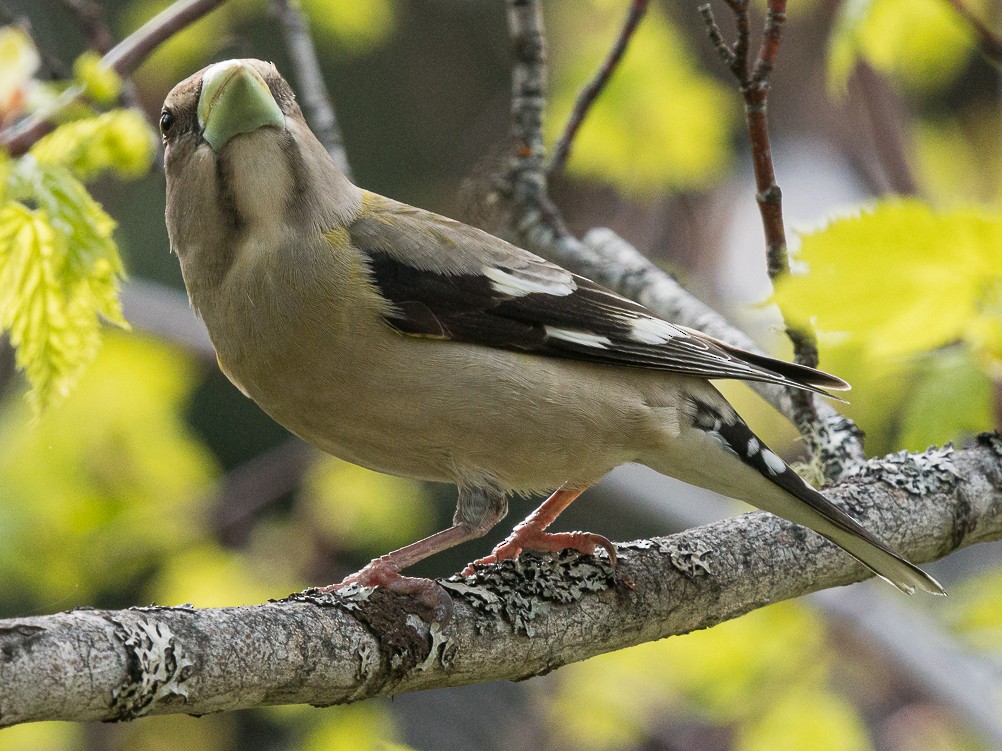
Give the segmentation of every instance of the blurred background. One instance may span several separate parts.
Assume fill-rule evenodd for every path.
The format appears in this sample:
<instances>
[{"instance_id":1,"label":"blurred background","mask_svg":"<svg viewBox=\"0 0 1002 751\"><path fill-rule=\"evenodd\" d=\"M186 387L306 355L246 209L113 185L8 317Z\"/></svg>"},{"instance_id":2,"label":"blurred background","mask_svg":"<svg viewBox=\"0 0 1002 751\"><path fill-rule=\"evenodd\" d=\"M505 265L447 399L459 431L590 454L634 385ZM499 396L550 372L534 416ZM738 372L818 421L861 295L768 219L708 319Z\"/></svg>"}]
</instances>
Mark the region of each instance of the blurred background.
<instances>
[{"instance_id":1,"label":"blurred background","mask_svg":"<svg viewBox=\"0 0 1002 751\"><path fill-rule=\"evenodd\" d=\"M131 334L107 328L100 353L72 392L34 420L8 346L0 356L0 616L37 615L80 606L115 608L155 602L203 607L255 603L340 579L375 556L449 524L456 490L378 475L313 452L290 437L222 377L189 309L163 224L164 182L152 129L133 123L125 141L138 168L98 178L87 187L118 224L115 236L129 276L123 298ZM949 601L905 597L874 581L766 608L706 631L603 656L524 683L469 686L333 708L283 707L196 718L164 716L122 725L36 724L0 731L0 751L226 749L564 749L883 751L982 751L1002 748L1002 546L983 544L928 567L951 591ZM979 55L971 28L945 0L810 0L792 3L769 102L774 152L793 248L816 238L833 219L893 195L913 197L931 217L975 207L991 220L1002 210L1002 131L999 69ZM769 285L738 93L708 40L694 2L654 0L617 74L582 128L566 173L551 188L573 231L611 226L778 356L789 357ZM357 181L368 189L457 218L481 221L475 203L506 147L510 107L509 48L502 0L303 0ZM822 365L855 384L848 412L866 432L870 455L963 440L997 425L997 361L962 336L883 356L862 337L823 339ZM90 43L70 0L2 0L0 15L0 113L6 123L61 87ZM290 65L274 15L265 0L232 0L164 45L139 69L126 93L153 123L172 84L214 60L250 56L273 60L289 77ZM588 529L621 540L655 536L745 510L738 504L627 466L585 496L561 519L561 529ZM628 0L548 0L545 4L551 80L547 127L551 140L618 31ZM791 460L801 451L794 429L742 385L723 384L726 394L763 437ZM490 549L533 506L519 500L492 536L431 558L414 571L444 577ZM160 0L101 0L91 5L117 41L169 4ZM880 310L920 300L935 313L954 304L947 290L874 294L887 279L856 292ZM842 248L841 280L862 277L881 252L864 241ZM1002 2L964 0L969 10L1002 31ZM926 252L952 264L964 249L945 240ZM717 4L718 21L730 37L730 16ZM858 308L850 289L842 308Z\"/></svg>"}]
</instances>

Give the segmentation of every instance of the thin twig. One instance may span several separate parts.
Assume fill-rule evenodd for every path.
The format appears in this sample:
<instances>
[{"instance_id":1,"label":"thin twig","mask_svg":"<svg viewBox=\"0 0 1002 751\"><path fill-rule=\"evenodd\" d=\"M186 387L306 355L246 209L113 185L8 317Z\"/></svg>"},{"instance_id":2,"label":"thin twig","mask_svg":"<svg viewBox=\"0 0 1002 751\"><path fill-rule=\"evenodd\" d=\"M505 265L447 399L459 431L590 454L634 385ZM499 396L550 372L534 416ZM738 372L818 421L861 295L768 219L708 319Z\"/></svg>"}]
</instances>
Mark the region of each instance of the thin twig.
<instances>
[{"instance_id":1,"label":"thin twig","mask_svg":"<svg viewBox=\"0 0 1002 751\"><path fill-rule=\"evenodd\" d=\"M114 71L122 78L128 77L157 47L175 34L223 4L227 0L179 0L138 29L109 51L102 59L102 65ZM76 100L83 91L74 86L61 95L53 106L32 116L0 133L0 147L5 148L10 155L18 156L24 153L36 142L55 128L51 119L62 109Z\"/></svg>"},{"instance_id":2,"label":"thin twig","mask_svg":"<svg viewBox=\"0 0 1002 751\"><path fill-rule=\"evenodd\" d=\"M517 196L546 201L546 179L543 169L544 147L542 123L545 100L544 92L546 80L545 51L541 11L537 0L508 0L508 19L514 59L512 74L513 83L512 98L512 134L515 145L515 153L511 164L513 184Z\"/></svg>"},{"instance_id":3,"label":"thin twig","mask_svg":"<svg viewBox=\"0 0 1002 751\"><path fill-rule=\"evenodd\" d=\"M713 18L712 10L708 4L699 8L711 41L725 61L731 60L729 68L737 80L744 101L747 126L756 182L756 198L760 211L765 237L768 274L773 283L790 271L782 207L782 193L776 179L768 128L767 108L770 77L778 54L783 26L786 16L786 0L769 0L761 43L754 64L750 64L750 24L747 0L725 0L735 17L736 39L732 47L728 47ZM816 368L818 361L817 344L812 330L786 326L787 334L793 344L795 361ZM801 392L791 395L795 406L797 426L805 436L812 437L811 427L817 423L816 401L811 393Z\"/></svg>"},{"instance_id":4,"label":"thin twig","mask_svg":"<svg viewBox=\"0 0 1002 751\"><path fill-rule=\"evenodd\" d=\"M962 0L946 0L968 24L972 25L978 40L978 49L985 57L997 64L1002 65L1002 36L994 32L986 26L984 22L971 11Z\"/></svg>"},{"instance_id":5,"label":"thin twig","mask_svg":"<svg viewBox=\"0 0 1002 751\"><path fill-rule=\"evenodd\" d=\"M298 0L274 0L273 5L282 25L286 43L295 72L304 111L313 131L342 171L350 178L352 176L341 133L328 91L321 72L314 43L310 32L308 19L302 10Z\"/></svg>"},{"instance_id":6,"label":"thin twig","mask_svg":"<svg viewBox=\"0 0 1002 751\"><path fill-rule=\"evenodd\" d=\"M576 135L588 112L612 76L623 56L635 31L647 10L650 0L632 0L622 27L609 53L594 76L580 92L564 129L555 146L545 170L551 176L562 172L568 158Z\"/></svg>"},{"instance_id":7,"label":"thin twig","mask_svg":"<svg viewBox=\"0 0 1002 751\"><path fill-rule=\"evenodd\" d=\"M542 83L545 79L545 48L538 0L508 0L508 24L514 51L512 107L515 150L505 179L498 181L495 197L502 199L509 212L506 222L509 239L646 305L662 317L707 332L743 348L758 349L750 339L686 291L633 247L608 230L593 230L583 242L568 232L557 208L548 197L546 175L540 168L543 147L541 134L543 105ZM829 405L819 401L815 411L805 410L793 400L801 398L769 384L749 384L797 425L819 460L826 477L835 480L865 460L859 428Z\"/></svg>"}]
</instances>

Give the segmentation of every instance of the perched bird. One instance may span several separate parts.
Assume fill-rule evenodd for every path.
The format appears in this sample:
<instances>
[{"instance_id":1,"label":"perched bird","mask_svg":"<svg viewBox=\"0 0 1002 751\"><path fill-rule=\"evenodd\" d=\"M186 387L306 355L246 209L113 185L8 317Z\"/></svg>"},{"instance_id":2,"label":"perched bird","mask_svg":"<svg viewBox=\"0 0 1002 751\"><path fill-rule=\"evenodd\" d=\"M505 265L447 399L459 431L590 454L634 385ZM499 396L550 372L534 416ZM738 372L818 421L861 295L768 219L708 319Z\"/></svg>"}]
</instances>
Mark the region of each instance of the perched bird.
<instances>
[{"instance_id":1,"label":"perched bird","mask_svg":"<svg viewBox=\"0 0 1002 751\"><path fill-rule=\"evenodd\" d=\"M586 488L619 464L636 461L671 476L751 503L821 533L901 590L943 593L935 580L896 554L799 477L751 431L709 380L727 378L774 383L818 392L849 387L836 376L747 352L658 318L641 305L478 229L355 187L342 173L308 127L290 87L273 65L255 60L232 60L211 65L181 82L168 95L160 117L167 181L166 223L192 304L208 328L222 370L241 391L292 432L326 452L377 471L459 486L454 525L372 562L334 588L353 582L415 592L431 582L402 576L399 571L436 552L484 534L506 514L508 495L557 490L482 562L513 558L523 549L549 551L570 548L587 553L603 546L614 560L616 548L600 535L580 532L549 534L545 528Z\"/></svg>"}]
</instances>

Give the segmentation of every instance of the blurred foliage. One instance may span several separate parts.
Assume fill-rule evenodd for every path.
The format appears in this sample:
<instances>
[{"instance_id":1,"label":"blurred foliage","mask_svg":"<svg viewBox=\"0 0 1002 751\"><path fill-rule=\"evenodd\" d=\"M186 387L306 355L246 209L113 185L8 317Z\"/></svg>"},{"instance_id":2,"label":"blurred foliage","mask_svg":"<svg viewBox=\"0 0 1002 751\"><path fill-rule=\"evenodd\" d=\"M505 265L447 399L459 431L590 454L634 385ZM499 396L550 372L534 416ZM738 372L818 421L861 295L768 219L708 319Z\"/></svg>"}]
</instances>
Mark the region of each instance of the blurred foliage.
<instances>
[{"instance_id":1,"label":"blurred foliage","mask_svg":"<svg viewBox=\"0 0 1002 751\"><path fill-rule=\"evenodd\" d=\"M242 29L253 21L271 23L273 18L267 0L232 0L176 34L152 54L148 61L136 74L137 81L165 92L175 83L193 73L233 44ZM317 38L317 45L326 53L350 57L367 53L386 43L395 30L396 0L300 0ZM170 6L173 0L133 0L121 16L120 24L123 34L130 32Z\"/></svg>"},{"instance_id":2,"label":"blurred foliage","mask_svg":"<svg viewBox=\"0 0 1002 751\"><path fill-rule=\"evenodd\" d=\"M355 0L302 0L303 9L308 13L313 28L316 32L322 45L333 48L332 52L350 56L365 54L372 51L388 41L396 29L397 0L368 0L362 3Z\"/></svg>"},{"instance_id":3,"label":"blurred foliage","mask_svg":"<svg viewBox=\"0 0 1002 751\"><path fill-rule=\"evenodd\" d=\"M736 122L737 98L718 81L699 70L688 39L673 25L656 4L650 7L607 87L603 90L577 134L568 164L569 174L612 185L629 195L647 199L660 193L704 188L719 180L732 155L730 141ZM546 118L546 136L552 141L558 137L583 85L592 78L607 53L622 16L625 4L606 0L587 0L587 12L582 12L581 1L558 5L564 33L556 37L553 91Z\"/></svg>"},{"instance_id":4,"label":"blurred foliage","mask_svg":"<svg viewBox=\"0 0 1002 751\"><path fill-rule=\"evenodd\" d=\"M996 212L1002 212L1002 139L1000 135L998 110L981 104L965 108L955 108L948 118L918 120L912 130L914 140L916 174L933 204L942 207L962 206L977 203L990 207Z\"/></svg>"},{"instance_id":5,"label":"blurred foliage","mask_svg":"<svg viewBox=\"0 0 1002 751\"><path fill-rule=\"evenodd\" d=\"M220 544L210 518L220 467L190 425L214 418L187 412L201 372L185 355L147 340L113 335L73 393L30 427L30 411L19 398L0 404L0 577L6 614L44 612L82 604L115 606L147 601L205 606L253 603L314 583L331 550L369 557L434 531L439 521L425 490L416 484L325 459L311 469L299 494L269 507L231 546ZM886 202L806 236L802 255L812 273L791 283L791 307L840 335L824 339L824 364L854 381L852 409L867 430L869 449L921 448L990 427L1000 350L999 220L1002 174L997 110L990 101L970 101L961 76L972 61L972 34L942 0L847 0L831 40L828 74L833 90L843 89L857 60L864 60L934 109L908 124L919 182L938 210L913 201ZM565 667L542 683L526 683L550 726L549 748L652 748L681 728L707 732L724 748L759 749L939 751L977 748L944 713L918 715L906 690L875 698L839 671L855 671L871 680L879 668L829 634L816 613L788 602L708 630ZM3 26L0 30L0 125L51 103L70 85L83 88L89 99L64 111L61 126L22 160L0 160L0 234L0 302L17 297L37 335L42 329L50 369L39 377L55 395L65 391L95 344L98 310L114 321L119 315L114 297L120 272L110 215L142 214L130 243L139 252L167 257L160 178L137 210L108 179L95 188L111 198L107 214L80 183L107 175L128 180L147 171L154 150L151 131L137 112L94 112L115 102L122 84L88 52L74 59L71 81L39 81L40 56L22 30ZM727 179L740 100L707 43L699 20L654 2L620 69L586 121L567 169L581 184L602 183L651 205L665 193L709 190ZM429 123L416 122L434 87L451 87L440 71L507 57L507 41L499 28L497 50L469 52L460 18L487 19L488 5L455 0L303 0L333 89L366 112L347 110L362 135L399 120L431 142L448 119L463 121L439 99ZM0 751L200 748L401 749L391 741L404 735L387 702L325 710L287 706L204 718L158 717L119 726L28 725L0 732ZM265 0L233 0L171 39L135 76L139 97L153 113L169 87L215 58L239 55L273 56L281 43ZM545 2L554 78L547 137L556 137L579 90L599 66L623 18L626 0ZM951 588L952 624L976 648L1002 649L1002 573L996 570ZM505 87L477 71L459 96L474 130L506 113ZM108 0L109 16L123 36L170 4L165 0ZM793 3L779 65L797 44L817 44L807 26L829 3ZM758 425L768 408L757 400L741 408ZM71 310L50 306L53 292L79 302ZM394 77L374 96L369 72ZM218 392L210 393L201 412L219 412ZM389 143L358 150L400 156ZM894 743L875 737L897 721Z\"/></svg>"},{"instance_id":6,"label":"blurred foliage","mask_svg":"<svg viewBox=\"0 0 1002 751\"><path fill-rule=\"evenodd\" d=\"M34 427L28 429L29 414L23 403L8 400L0 416L0 496L0 569L5 601L49 609L55 604L67 606L93 601L96 594L110 590L128 591L153 568L167 551L174 551L190 538L199 515L196 494L215 472L212 459L184 422L181 410L197 375L191 364L172 348L138 337L112 336L71 397L45 412Z\"/></svg>"},{"instance_id":7,"label":"blurred foliage","mask_svg":"<svg viewBox=\"0 0 1002 751\"><path fill-rule=\"evenodd\" d=\"M356 551L365 557L374 557L435 532L436 515L429 507L429 500L420 483L368 470L331 457L326 457L317 461L304 479L298 507L303 523L308 524L317 536L335 549Z\"/></svg>"},{"instance_id":8,"label":"blurred foliage","mask_svg":"<svg viewBox=\"0 0 1002 751\"><path fill-rule=\"evenodd\" d=\"M834 693L828 682L830 666L836 654L818 617L804 606L782 602L703 631L639 646L564 667L546 687L545 707L552 735L551 748L609 750L636 748L673 723L693 723L724 728L733 735L733 748L748 751L771 749L800 749L806 751L866 751L872 747L858 711Z\"/></svg>"},{"instance_id":9,"label":"blurred foliage","mask_svg":"<svg viewBox=\"0 0 1002 751\"><path fill-rule=\"evenodd\" d=\"M859 386L869 387L868 379L889 374L912 384L907 399L890 401L903 411L902 445L919 451L932 444L960 438L993 427L992 380L1002 377L1002 216L979 207L937 211L919 200L889 199L852 215L833 220L822 229L801 234L801 245L797 260L807 266L810 273L789 275L776 286L775 298L791 321L812 322L829 336L825 361Z\"/></svg>"},{"instance_id":10,"label":"blurred foliage","mask_svg":"<svg viewBox=\"0 0 1002 751\"><path fill-rule=\"evenodd\" d=\"M956 605L950 616L954 629L959 633L974 647L994 652L998 656L1002 656L1002 566L994 566L969 578L951 594L956 596Z\"/></svg>"},{"instance_id":11,"label":"blurred foliage","mask_svg":"<svg viewBox=\"0 0 1002 751\"><path fill-rule=\"evenodd\" d=\"M968 58L974 48L974 35L968 24L943 0L844 0L840 5L829 43L827 72L829 89L835 93L843 93L857 60L863 60L911 92L930 94L939 92L953 82L964 69ZM967 4L977 7L977 2L965 0Z\"/></svg>"}]
</instances>

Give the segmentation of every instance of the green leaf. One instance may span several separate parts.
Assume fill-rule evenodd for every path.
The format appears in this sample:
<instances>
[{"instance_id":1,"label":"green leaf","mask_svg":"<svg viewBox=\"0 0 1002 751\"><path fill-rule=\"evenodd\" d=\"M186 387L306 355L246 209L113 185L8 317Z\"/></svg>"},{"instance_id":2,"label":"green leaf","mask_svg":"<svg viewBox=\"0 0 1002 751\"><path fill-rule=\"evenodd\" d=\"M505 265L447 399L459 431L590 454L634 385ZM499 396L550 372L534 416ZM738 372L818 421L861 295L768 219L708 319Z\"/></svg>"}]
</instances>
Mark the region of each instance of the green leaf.
<instances>
[{"instance_id":1,"label":"green leaf","mask_svg":"<svg viewBox=\"0 0 1002 751\"><path fill-rule=\"evenodd\" d=\"M895 199L880 202L856 215L837 219L818 231L802 234L798 259L806 263L810 273L790 275L777 284L775 299L793 321L815 320L818 330L842 334L862 344L867 355L879 358L899 357L925 352L963 338L978 349L980 357L995 361L1002 357L1002 336L995 342L993 325L1002 319L1002 216L972 207L939 213L920 201Z\"/></svg>"},{"instance_id":2,"label":"green leaf","mask_svg":"<svg viewBox=\"0 0 1002 751\"><path fill-rule=\"evenodd\" d=\"M763 712L739 732L734 745L735 751L800 751L807 749L814 751L870 751L873 747L861 717L854 707L845 700L829 692L817 690L791 690L778 700L765 706Z\"/></svg>"},{"instance_id":3,"label":"green leaf","mask_svg":"<svg viewBox=\"0 0 1002 751\"><path fill-rule=\"evenodd\" d=\"M964 69L967 58L973 49L973 38L970 28L944 0L846 0L840 7L829 43L827 77L829 89L834 93L844 93L848 79L857 61L861 59L910 90L921 92L935 92L947 87Z\"/></svg>"},{"instance_id":4,"label":"green leaf","mask_svg":"<svg viewBox=\"0 0 1002 751\"><path fill-rule=\"evenodd\" d=\"M99 317L127 328L117 296L119 282L124 272L111 235L115 224L66 168L39 164L31 155L18 161L8 177L8 201L0 211L0 330L9 331L12 345L16 348L18 366L25 371L33 389L28 396L37 414L48 404L67 395L87 364L96 356L100 342ZM29 208L25 202L29 201L38 208Z\"/></svg>"},{"instance_id":5,"label":"green leaf","mask_svg":"<svg viewBox=\"0 0 1002 751\"><path fill-rule=\"evenodd\" d=\"M635 34L618 68L587 116L575 140L568 166L568 173L612 185L644 199L663 191L700 189L719 179L731 156L731 139L739 96L699 70L685 36L653 5ZM608 2L598 6L593 1L584 13L579 2L572 4L564 35L574 40L573 47L565 51L566 63L558 56L554 92L546 119L547 138L554 141L562 129L581 87L591 78L608 51L622 11L621 2L606 13Z\"/></svg>"},{"instance_id":6,"label":"green leaf","mask_svg":"<svg viewBox=\"0 0 1002 751\"><path fill-rule=\"evenodd\" d=\"M88 50L82 54L73 62L73 74L84 91L85 95L99 104L109 105L119 97L122 87L122 81L116 72L109 67L102 64L100 55L92 50Z\"/></svg>"},{"instance_id":7,"label":"green leaf","mask_svg":"<svg viewBox=\"0 0 1002 751\"><path fill-rule=\"evenodd\" d=\"M156 152L155 135L142 114L136 110L119 109L88 118L64 124L37 142L29 152L41 165L66 167L80 180L89 181L105 172L111 172L124 179L139 177L148 171Z\"/></svg>"}]
</instances>

